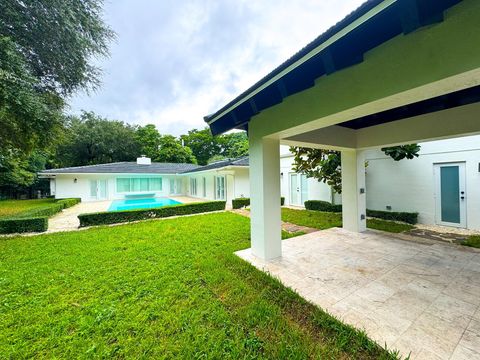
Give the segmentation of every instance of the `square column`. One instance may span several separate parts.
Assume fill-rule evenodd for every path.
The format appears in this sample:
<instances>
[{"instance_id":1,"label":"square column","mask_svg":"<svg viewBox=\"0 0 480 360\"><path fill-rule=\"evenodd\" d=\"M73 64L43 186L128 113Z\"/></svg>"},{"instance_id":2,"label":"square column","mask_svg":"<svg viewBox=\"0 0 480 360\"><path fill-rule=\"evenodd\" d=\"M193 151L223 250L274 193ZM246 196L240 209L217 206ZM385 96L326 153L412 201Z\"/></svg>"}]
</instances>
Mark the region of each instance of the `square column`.
<instances>
[{"instance_id":1,"label":"square column","mask_svg":"<svg viewBox=\"0 0 480 360\"><path fill-rule=\"evenodd\" d=\"M281 256L281 209L280 200L281 196L280 185L280 144L278 139L260 138L253 138L250 133L249 162L249 167L251 210L251 246L253 255L265 260L273 259Z\"/></svg>"},{"instance_id":2,"label":"square column","mask_svg":"<svg viewBox=\"0 0 480 360\"><path fill-rule=\"evenodd\" d=\"M347 150L341 152L342 189L342 212L343 228L355 232L362 232L366 230L366 199L365 176L365 156L364 151L358 150Z\"/></svg>"}]
</instances>

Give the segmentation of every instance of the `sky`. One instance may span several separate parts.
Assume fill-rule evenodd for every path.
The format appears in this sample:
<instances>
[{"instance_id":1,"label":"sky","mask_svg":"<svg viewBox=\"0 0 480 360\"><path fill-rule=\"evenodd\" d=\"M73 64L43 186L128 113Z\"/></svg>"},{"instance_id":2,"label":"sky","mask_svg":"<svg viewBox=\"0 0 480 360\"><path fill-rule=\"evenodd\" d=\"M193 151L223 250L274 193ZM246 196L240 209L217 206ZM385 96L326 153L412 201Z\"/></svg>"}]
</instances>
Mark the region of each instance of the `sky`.
<instances>
[{"instance_id":1,"label":"sky","mask_svg":"<svg viewBox=\"0 0 480 360\"><path fill-rule=\"evenodd\" d=\"M111 0L104 3L104 20L117 33L117 38L111 45L109 59L92 59L103 71L101 88L89 95L82 93L76 94L70 101L70 113L78 113L82 110L93 111L101 116L139 125L155 124L162 134L180 135L191 129L205 127L203 116L212 113L234 98L360 5L363 0L177 0Z\"/></svg>"}]
</instances>

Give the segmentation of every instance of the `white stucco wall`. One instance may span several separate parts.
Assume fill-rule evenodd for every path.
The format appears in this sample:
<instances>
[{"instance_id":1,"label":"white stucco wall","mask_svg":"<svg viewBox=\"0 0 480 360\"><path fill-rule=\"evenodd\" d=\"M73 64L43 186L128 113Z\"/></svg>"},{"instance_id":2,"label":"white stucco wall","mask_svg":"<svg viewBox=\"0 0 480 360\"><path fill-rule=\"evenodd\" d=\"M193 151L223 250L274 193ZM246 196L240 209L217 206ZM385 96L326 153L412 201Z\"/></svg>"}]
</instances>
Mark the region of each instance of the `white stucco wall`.
<instances>
[{"instance_id":1,"label":"white stucco wall","mask_svg":"<svg viewBox=\"0 0 480 360\"><path fill-rule=\"evenodd\" d=\"M480 230L480 175L479 171L480 155L480 136L467 137L429 142L420 144L421 148L420 156L412 160L403 160L396 162L379 151L368 151L366 155L368 166L366 172L367 208L371 209L386 210L386 206L391 206L393 211L419 211L419 222L427 224L436 224L435 213L436 208L434 167L434 163L465 162L466 184L466 214L467 228Z\"/></svg>"},{"instance_id":2,"label":"white stucco wall","mask_svg":"<svg viewBox=\"0 0 480 360\"><path fill-rule=\"evenodd\" d=\"M207 200L216 200L215 195L215 176L221 176L225 177L226 185L226 201L230 206L232 199L237 198L242 196L249 197L249 172L247 167L236 167L234 168L215 170L201 172L182 175L185 179L187 186L185 193L186 195ZM190 190L190 178L197 178L197 194L193 195ZM205 196L203 196L203 178L205 178L206 184L206 189Z\"/></svg>"},{"instance_id":3,"label":"white stucco wall","mask_svg":"<svg viewBox=\"0 0 480 360\"><path fill-rule=\"evenodd\" d=\"M176 178L176 175L146 175L120 174L116 175L108 174L64 174L55 176L55 185L50 185L55 187L55 198L63 198L80 197L82 202L95 201L99 200L90 196L90 180L107 180L107 200L122 199L126 194L117 192L116 185L116 177L162 177L162 191L154 191L156 197L158 197L170 195L170 178ZM152 193L152 191L148 191L148 193Z\"/></svg>"}]
</instances>

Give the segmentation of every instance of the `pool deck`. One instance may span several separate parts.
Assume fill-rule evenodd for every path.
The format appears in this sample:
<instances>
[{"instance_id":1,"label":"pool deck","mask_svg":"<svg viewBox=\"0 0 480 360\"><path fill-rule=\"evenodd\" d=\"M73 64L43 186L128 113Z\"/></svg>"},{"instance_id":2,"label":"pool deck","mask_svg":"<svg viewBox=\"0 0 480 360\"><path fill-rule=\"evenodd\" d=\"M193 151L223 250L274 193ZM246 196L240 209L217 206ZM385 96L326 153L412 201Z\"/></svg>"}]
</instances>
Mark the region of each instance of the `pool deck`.
<instances>
[{"instance_id":1,"label":"pool deck","mask_svg":"<svg viewBox=\"0 0 480 360\"><path fill-rule=\"evenodd\" d=\"M48 233L67 231L74 231L79 229L79 222L78 215L88 213L107 211L112 203L112 199L107 201L102 201L82 202L70 208L66 209L49 219ZM184 196L170 196L171 199L184 203L188 203L201 202L206 200Z\"/></svg>"}]
</instances>

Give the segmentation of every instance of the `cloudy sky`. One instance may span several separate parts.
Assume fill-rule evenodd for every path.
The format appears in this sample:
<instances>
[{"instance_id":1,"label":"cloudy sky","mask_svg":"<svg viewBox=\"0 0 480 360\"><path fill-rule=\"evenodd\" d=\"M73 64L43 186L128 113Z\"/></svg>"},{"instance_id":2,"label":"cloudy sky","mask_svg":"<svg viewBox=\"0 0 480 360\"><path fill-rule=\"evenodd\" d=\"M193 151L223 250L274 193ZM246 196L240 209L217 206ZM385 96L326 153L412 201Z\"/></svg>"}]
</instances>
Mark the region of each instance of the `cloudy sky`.
<instances>
[{"instance_id":1,"label":"cloudy sky","mask_svg":"<svg viewBox=\"0 0 480 360\"><path fill-rule=\"evenodd\" d=\"M102 88L90 96L79 94L71 100L71 112L76 113L82 109L94 111L103 116L141 125L152 123L163 133L178 135L190 129L204 127L203 116L216 110L248 87L361 4L363 0L140 0L110 0L105 3L105 20L117 34L117 41L111 45L111 58L98 61L104 72Z\"/></svg>"}]
</instances>

